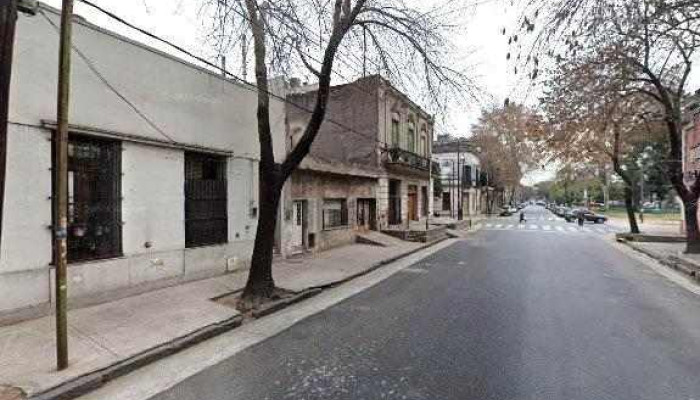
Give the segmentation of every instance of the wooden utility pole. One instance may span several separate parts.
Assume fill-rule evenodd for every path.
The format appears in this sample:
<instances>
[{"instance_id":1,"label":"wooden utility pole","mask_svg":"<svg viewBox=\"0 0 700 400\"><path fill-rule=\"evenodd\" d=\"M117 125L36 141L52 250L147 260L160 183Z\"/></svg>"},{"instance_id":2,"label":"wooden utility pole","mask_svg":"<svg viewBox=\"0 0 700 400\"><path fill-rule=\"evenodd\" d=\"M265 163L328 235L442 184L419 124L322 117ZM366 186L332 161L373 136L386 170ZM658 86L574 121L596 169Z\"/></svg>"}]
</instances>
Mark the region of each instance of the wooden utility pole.
<instances>
[{"instance_id":1,"label":"wooden utility pole","mask_svg":"<svg viewBox=\"0 0 700 400\"><path fill-rule=\"evenodd\" d=\"M55 212L54 231L54 262L56 270L55 288L56 308L57 369L62 370L68 367L67 307L67 219L68 183L68 120L70 89L70 72L72 44L71 45L72 27L73 0L63 0L61 18L58 82L57 111L57 130L55 136L55 165L54 169L55 181L53 200Z\"/></svg>"},{"instance_id":2,"label":"wooden utility pole","mask_svg":"<svg viewBox=\"0 0 700 400\"><path fill-rule=\"evenodd\" d=\"M2 238L3 215L6 169L8 116L13 49L15 28L17 16L17 7L16 0L0 0L0 246Z\"/></svg>"}]
</instances>

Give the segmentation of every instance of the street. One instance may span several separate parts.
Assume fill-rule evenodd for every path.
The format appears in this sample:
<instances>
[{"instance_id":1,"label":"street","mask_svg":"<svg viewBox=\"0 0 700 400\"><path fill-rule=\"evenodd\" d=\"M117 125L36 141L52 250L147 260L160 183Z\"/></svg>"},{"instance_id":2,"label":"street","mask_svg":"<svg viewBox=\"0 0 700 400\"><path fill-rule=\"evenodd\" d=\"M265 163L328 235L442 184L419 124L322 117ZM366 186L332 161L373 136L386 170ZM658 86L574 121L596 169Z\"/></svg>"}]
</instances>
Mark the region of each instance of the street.
<instances>
[{"instance_id":1,"label":"street","mask_svg":"<svg viewBox=\"0 0 700 400\"><path fill-rule=\"evenodd\" d=\"M571 399L700 399L700 297L680 287L609 245L600 234L559 232L555 229L485 230L436 253L355 296L301 322L286 331L184 381L155 398L160 400L267 399ZM548 215L545 209L530 206L526 211L530 220Z\"/></svg>"},{"instance_id":2,"label":"street","mask_svg":"<svg viewBox=\"0 0 700 400\"><path fill-rule=\"evenodd\" d=\"M530 206L523 210L526 220L522 223L519 222L519 217L518 213L507 217L492 217L483 222L478 223L473 227L478 230L498 230L541 231L562 234L605 234L619 232L621 228L607 224L595 224L589 221L585 222L584 227L579 227L576 222L567 222L562 218L557 216L541 207Z\"/></svg>"}]
</instances>

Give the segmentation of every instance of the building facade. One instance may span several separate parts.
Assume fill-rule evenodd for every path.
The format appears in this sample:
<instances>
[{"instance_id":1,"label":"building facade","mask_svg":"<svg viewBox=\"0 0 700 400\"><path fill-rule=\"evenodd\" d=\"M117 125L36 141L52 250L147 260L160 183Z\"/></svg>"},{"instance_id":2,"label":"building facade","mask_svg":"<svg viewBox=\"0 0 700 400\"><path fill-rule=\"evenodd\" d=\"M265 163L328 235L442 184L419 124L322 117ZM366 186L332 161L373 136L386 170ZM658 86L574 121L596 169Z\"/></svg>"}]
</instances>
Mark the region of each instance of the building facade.
<instances>
[{"instance_id":1,"label":"building facade","mask_svg":"<svg viewBox=\"0 0 700 400\"><path fill-rule=\"evenodd\" d=\"M435 215L455 218L476 216L486 212L488 192L485 172L481 169L481 163L477 155L472 151L473 146L466 141L461 141L457 139L450 139L442 138L434 144L433 160L441 167L439 177L441 184L441 193L435 195L433 211Z\"/></svg>"},{"instance_id":2,"label":"building facade","mask_svg":"<svg viewBox=\"0 0 700 400\"><path fill-rule=\"evenodd\" d=\"M380 76L371 76L346 84L332 87L325 120L309 154L287 184L288 199L283 213L288 225L283 235L285 252L292 254L310 250L317 251L353 242L359 232L370 230L383 231L408 227L411 221L421 221L427 216L430 202L428 194L430 189L429 159L432 137L432 118ZM315 89L292 83L287 108L288 136L288 152L298 142L309 119L309 110L313 108L316 94Z\"/></svg>"},{"instance_id":3,"label":"building facade","mask_svg":"<svg viewBox=\"0 0 700 400\"><path fill-rule=\"evenodd\" d=\"M74 38L69 141L69 170L68 295L72 304L88 304L248 267L257 224L258 196L257 169L259 150L256 127L256 93L219 75L93 25L77 17L74 24ZM52 141L55 124L59 13L42 5L36 15L19 15L17 27L9 114L8 155L2 250L0 261L0 323L40 314L48 310L52 299ZM284 102L271 100L275 155L284 156L285 121Z\"/></svg>"}]
</instances>

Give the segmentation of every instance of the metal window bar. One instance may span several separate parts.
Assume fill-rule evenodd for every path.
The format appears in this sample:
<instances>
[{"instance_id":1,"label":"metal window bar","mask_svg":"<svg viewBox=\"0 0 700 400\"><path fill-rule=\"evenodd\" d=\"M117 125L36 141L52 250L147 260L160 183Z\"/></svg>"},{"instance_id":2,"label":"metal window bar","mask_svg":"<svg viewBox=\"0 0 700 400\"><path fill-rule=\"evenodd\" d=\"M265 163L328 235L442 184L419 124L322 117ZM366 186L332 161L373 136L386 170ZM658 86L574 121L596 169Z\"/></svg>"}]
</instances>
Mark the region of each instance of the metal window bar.
<instances>
[{"instance_id":1,"label":"metal window bar","mask_svg":"<svg viewBox=\"0 0 700 400\"><path fill-rule=\"evenodd\" d=\"M347 201L343 199L337 200L325 200L322 211L323 229L343 227L348 225L348 212Z\"/></svg>"},{"instance_id":2,"label":"metal window bar","mask_svg":"<svg viewBox=\"0 0 700 400\"><path fill-rule=\"evenodd\" d=\"M226 243L228 240L227 195L226 166L226 157L194 152L185 152L185 242L187 248Z\"/></svg>"},{"instance_id":3,"label":"metal window bar","mask_svg":"<svg viewBox=\"0 0 700 400\"><path fill-rule=\"evenodd\" d=\"M69 262L111 258L121 256L122 252L121 191L121 142L94 138L80 135L70 134L68 152L68 224L67 257ZM55 185L55 175L52 180ZM55 169L55 160L52 161Z\"/></svg>"}]
</instances>

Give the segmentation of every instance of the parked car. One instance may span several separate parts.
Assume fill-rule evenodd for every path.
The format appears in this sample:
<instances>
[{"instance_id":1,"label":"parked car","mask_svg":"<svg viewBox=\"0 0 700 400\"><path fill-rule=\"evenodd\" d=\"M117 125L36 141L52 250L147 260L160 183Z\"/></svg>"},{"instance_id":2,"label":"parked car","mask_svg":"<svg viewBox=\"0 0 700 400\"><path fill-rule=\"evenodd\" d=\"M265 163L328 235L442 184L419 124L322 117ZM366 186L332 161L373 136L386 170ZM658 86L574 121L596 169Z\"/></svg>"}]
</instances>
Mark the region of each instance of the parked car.
<instances>
[{"instance_id":1,"label":"parked car","mask_svg":"<svg viewBox=\"0 0 700 400\"><path fill-rule=\"evenodd\" d=\"M514 211L512 208L508 207L504 207L499 214L499 216L509 216L513 215Z\"/></svg>"},{"instance_id":2,"label":"parked car","mask_svg":"<svg viewBox=\"0 0 700 400\"><path fill-rule=\"evenodd\" d=\"M576 220L578 216L577 214L578 210L576 209L567 209L564 213L563 217L567 222L571 222L576 221Z\"/></svg>"},{"instance_id":3,"label":"parked car","mask_svg":"<svg viewBox=\"0 0 700 400\"><path fill-rule=\"evenodd\" d=\"M571 210L570 209L570 208L564 206L560 206L555 209L555 215L556 215L560 217L565 217L566 212Z\"/></svg>"},{"instance_id":4,"label":"parked car","mask_svg":"<svg viewBox=\"0 0 700 400\"><path fill-rule=\"evenodd\" d=\"M566 217L567 222L572 222L578 219L579 215L583 216L584 221L589 221L593 222L597 224L601 223L605 223L607 221L607 217L601 214L599 214L587 209L576 209L571 211Z\"/></svg>"}]
</instances>

